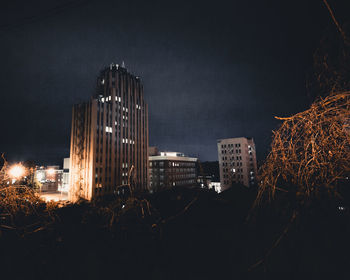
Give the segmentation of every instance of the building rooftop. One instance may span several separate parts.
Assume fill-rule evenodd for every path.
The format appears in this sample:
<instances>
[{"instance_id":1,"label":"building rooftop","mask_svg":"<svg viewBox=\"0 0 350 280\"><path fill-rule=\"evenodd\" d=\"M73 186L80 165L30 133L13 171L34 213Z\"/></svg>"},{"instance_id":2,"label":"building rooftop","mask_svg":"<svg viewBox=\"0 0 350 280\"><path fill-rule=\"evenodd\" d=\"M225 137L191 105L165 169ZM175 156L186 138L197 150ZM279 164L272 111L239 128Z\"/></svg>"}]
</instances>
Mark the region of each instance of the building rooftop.
<instances>
[{"instance_id":1,"label":"building rooftop","mask_svg":"<svg viewBox=\"0 0 350 280\"><path fill-rule=\"evenodd\" d=\"M234 137L232 138L226 138L218 139L217 142L220 143L221 141L234 140L238 140L242 139L253 140L253 137Z\"/></svg>"},{"instance_id":2,"label":"building rooftop","mask_svg":"<svg viewBox=\"0 0 350 280\"><path fill-rule=\"evenodd\" d=\"M183 154L185 153L173 152L166 151L164 152L159 152L158 155L149 156L149 159L152 160L170 160L187 161L197 161L197 158L192 157L188 157Z\"/></svg>"}]
</instances>

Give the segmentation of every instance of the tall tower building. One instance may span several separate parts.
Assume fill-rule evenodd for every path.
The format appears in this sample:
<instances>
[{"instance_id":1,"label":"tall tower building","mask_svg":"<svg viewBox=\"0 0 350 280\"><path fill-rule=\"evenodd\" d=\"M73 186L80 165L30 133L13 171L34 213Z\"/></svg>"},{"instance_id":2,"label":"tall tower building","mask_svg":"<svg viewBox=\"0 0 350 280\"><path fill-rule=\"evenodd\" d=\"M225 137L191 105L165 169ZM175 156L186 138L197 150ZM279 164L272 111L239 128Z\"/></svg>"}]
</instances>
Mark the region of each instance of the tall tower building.
<instances>
[{"instance_id":1,"label":"tall tower building","mask_svg":"<svg viewBox=\"0 0 350 280\"><path fill-rule=\"evenodd\" d=\"M217 141L218 153L220 176L221 190L223 191L231 187L233 183L238 183L242 184L247 187L254 186L256 183L257 166L255 145L253 138L239 137L241 138L235 138L221 139Z\"/></svg>"},{"instance_id":2,"label":"tall tower building","mask_svg":"<svg viewBox=\"0 0 350 280\"><path fill-rule=\"evenodd\" d=\"M112 193L117 186L128 183L128 174L132 167L133 186L138 189L146 189L148 184L148 107L144 100L143 86L139 78L129 73L126 68L112 64L103 70L102 70L97 80L96 94L87 102L74 105L72 115L71 145L70 156L70 182L69 199L75 201L80 197L90 200L97 197Z\"/></svg>"}]
</instances>

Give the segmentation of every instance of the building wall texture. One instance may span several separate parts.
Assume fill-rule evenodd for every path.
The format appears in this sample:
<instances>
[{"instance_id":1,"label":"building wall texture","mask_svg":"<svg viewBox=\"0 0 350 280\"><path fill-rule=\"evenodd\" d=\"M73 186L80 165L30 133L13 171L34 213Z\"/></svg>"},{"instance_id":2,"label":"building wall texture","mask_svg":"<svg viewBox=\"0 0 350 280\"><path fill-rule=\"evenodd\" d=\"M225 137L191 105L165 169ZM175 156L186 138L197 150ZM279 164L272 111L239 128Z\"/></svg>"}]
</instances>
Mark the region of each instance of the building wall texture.
<instances>
[{"instance_id":1,"label":"building wall texture","mask_svg":"<svg viewBox=\"0 0 350 280\"><path fill-rule=\"evenodd\" d=\"M196 168L197 158L186 157L184 156L161 155L157 156L150 156L149 159L150 170L149 168L150 176L150 190L154 192L165 189L176 187L192 187L196 186L196 176L197 178Z\"/></svg>"},{"instance_id":2,"label":"building wall texture","mask_svg":"<svg viewBox=\"0 0 350 280\"><path fill-rule=\"evenodd\" d=\"M87 102L74 105L72 119L70 163L70 184L69 199L74 201L81 197L89 200L104 195L113 193L117 186L128 183L128 173L134 165L132 175L132 186L136 189L146 189L148 184L148 108L143 95L143 86L139 78L131 74L123 67L111 64L108 68L102 70L97 80L96 94Z\"/></svg>"},{"instance_id":3,"label":"building wall texture","mask_svg":"<svg viewBox=\"0 0 350 280\"><path fill-rule=\"evenodd\" d=\"M242 184L247 187L256 185L257 166L255 145L253 138L239 137L241 138L235 138L221 139L217 141L219 166L220 174L221 192L231 187L233 183L238 183Z\"/></svg>"}]
</instances>

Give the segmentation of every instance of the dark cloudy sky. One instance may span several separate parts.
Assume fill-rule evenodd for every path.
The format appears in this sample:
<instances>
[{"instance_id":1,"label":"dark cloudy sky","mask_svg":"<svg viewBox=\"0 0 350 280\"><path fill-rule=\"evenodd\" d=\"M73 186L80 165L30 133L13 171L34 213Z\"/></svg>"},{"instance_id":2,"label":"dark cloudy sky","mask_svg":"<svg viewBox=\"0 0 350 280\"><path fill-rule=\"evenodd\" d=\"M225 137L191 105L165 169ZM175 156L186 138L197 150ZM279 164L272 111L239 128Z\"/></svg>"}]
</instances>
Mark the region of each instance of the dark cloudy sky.
<instances>
[{"instance_id":1,"label":"dark cloudy sky","mask_svg":"<svg viewBox=\"0 0 350 280\"><path fill-rule=\"evenodd\" d=\"M32 159L44 164L61 163L61 159L69 155L71 112L72 104L87 100L93 94L97 74L104 66L124 61L129 71L141 77L145 88L145 97L149 105L150 144L165 150L174 150L198 157L202 160L217 160L216 140L220 138L250 136L255 138L259 159L263 158L269 147L271 132L279 123L272 116L286 116L307 108L308 102L305 86L306 75L312 70L312 53L319 45L319 41L326 28L333 28L330 17L321 0L281 1L252 0L248 1L122 1L93 0L87 1L14 1L2 5L0 12L0 90L1 94L0 117L2 121L0 143L0 151L5 152L10 160L23 160ZM346 1L329 0L341 22L350 11Z\"/></svg>"}]
</instances>

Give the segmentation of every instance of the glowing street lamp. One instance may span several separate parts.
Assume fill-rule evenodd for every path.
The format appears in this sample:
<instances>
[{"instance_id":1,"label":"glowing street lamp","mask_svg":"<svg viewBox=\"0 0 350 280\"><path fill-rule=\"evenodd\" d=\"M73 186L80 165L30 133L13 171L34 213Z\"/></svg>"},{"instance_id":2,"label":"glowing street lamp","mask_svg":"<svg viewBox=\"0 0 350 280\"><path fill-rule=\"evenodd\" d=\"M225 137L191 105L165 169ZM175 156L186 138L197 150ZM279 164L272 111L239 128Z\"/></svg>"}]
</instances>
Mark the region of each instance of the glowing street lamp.
<instances>
[{"instance_id":1,"label":"glowing street lamp","mask_svg":"<svg viewBox=\"0 0 350 280\"><path fill-rule=\"evenodd\" d=\"M24 176L25 172L25 167L24 167L20 164L16 164L12 166L9 170L9 172L8 172L10 177L14 179L17 179L23 176Z\"/></svg>"}]
</instances>

